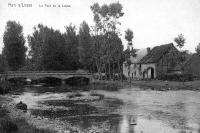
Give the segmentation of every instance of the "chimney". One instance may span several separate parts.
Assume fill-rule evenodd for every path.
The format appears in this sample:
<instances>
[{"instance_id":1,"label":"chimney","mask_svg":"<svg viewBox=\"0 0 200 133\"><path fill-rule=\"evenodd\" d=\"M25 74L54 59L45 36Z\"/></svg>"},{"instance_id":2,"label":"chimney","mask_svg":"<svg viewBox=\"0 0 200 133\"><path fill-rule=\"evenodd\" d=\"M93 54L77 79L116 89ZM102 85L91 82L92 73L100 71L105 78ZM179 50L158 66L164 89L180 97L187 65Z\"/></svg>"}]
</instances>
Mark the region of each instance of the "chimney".
<instances>
[{"instance_id":1,"label":"chimney","mask_svg":"<svg viewBox=\"0 0 200 133\"><path fill-rule=\"evenodd\" d=\"M147 47L147 54L149 54L151 50L150 47Z\"/></svg>"}]
</instances>

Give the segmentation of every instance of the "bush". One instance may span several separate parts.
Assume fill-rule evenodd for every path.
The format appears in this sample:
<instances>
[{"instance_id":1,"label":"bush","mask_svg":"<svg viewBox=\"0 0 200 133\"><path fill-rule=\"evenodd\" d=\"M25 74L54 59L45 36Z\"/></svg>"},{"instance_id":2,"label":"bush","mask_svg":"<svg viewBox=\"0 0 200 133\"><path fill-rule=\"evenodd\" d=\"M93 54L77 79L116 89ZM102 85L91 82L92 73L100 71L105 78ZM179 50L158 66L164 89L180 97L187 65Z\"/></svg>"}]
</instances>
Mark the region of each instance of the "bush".
<instances>
[{"instance_id":1,"label":"bush","mask_svg":"<svg viewBox=\"0 0 200 133\"><path fill-rule=\"evenodd\" d=\"M158 75L158 79L162 80L177 81L193 81L193 75L191 74L183 74L173 73L169 73L167 74L163 74L159 76Z\"/></svg>"},{"instance_id":2,"label":"bush","mask_svg":"<svg viewBox=\"0 0 200 133\"><path fill-rule=\"evenodd\" d=\"M1 80L0 83L0 94L5 94L11 91L13 87L12 88L12 84L7 81L5 81Z\"/></svg>"},{"instance_id":3,"label":"bush","mask_svg":"<svg viewBox=\"0 0 200 133\"><path fill-rule=\"evenodd\" d=\"M16 103L16 108L24 111L27 111L27 105L21 101L17 104Z\"/></svg>"}]
</instances>

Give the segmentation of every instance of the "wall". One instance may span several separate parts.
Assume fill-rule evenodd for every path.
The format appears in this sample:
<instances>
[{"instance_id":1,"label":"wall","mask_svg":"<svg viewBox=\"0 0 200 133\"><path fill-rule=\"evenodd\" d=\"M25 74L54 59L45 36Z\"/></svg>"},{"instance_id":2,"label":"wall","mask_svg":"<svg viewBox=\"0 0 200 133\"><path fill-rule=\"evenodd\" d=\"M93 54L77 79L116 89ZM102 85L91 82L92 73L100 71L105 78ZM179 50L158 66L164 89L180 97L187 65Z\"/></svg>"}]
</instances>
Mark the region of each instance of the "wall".
<instances>
[{"instance_id":1,"label":"wall","mask_svg":"<svg viewBox=\"0 0 200 133\"><path fill-rule=\"evenodd\" d=\"M140 65L138 64L131 64L130 69L130 78L135 79L135 80L142 79L143 78L142 74L140 70ZM128 79L129 78L128 71L129 71L128 66L127 67L124 63L123 66L123 71L124 77L125 75Z\"/></svg>"},{"instance_id":2,"label":"wall","mask_svg":"<svg viewBox=\"0 0 200 133\"><path fill-rule=\"evenodd\" d=\"M157 76L156 71L156 63L151 63L149 64L141 64L141 69L142 73L146 73L145 74L141 76L144 78L145 79L149 78L147 79L151 78L151 70L147 68L153 68L154 70L154 78L158 77ZM147 72L147 70L148 70L148 71ZM145 77L143 77L143 76L144 76Z\"/></svg>"},{"instance_id":3,"label":"wall","mask_svg":"<svg viewBox=\"0 0 200 133\"><path fill-rule=\"evenodd\" d=\"M128 65L127 67L125 63L123 63L123 75L128 78L129 77L128 72L129 72Z\"/></svg>"}]
</instances>

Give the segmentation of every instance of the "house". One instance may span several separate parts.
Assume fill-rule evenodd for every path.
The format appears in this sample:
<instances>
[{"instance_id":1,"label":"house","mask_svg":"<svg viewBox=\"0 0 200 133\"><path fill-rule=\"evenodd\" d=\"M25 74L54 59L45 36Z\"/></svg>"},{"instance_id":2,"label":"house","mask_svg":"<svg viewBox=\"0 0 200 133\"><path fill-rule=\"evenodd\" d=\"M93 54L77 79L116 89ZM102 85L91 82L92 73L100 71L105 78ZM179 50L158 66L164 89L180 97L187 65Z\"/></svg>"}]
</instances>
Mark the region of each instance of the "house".
<instances>
[{"instance_id":1,"label":"house","mask_svg":"<svg viewBox=\"0 0 200 133\"><path fill-rule=\"evenodd\" d=\"M150 50L150 48L146 48L137 50L136 51L134 58L133 56L130 56L130 61L131 65L129 66L126 60L123 64L123 72L124 76L128 77L127 78L131 77L133 79L138 79L142 78L141 72L140 72L138 63L143 57L147 55Z\"/></svg>"},{"instance_id":2,"label":"house","mask_svg":"<svg viewBox=\"0 0 200 133\"><path fill-rule=\"evenodd\" d=\"M179 53L179 52L176 47L172 44L174 43L168 43L170 44L166 44L154 47L151 51L138 62L139 66L140 71L141 70L143 80L144 79L154 79L159 77L166 73L175 66L176 66L177 62L176 56L177 57Z\"/></svg>"}]
</instances>

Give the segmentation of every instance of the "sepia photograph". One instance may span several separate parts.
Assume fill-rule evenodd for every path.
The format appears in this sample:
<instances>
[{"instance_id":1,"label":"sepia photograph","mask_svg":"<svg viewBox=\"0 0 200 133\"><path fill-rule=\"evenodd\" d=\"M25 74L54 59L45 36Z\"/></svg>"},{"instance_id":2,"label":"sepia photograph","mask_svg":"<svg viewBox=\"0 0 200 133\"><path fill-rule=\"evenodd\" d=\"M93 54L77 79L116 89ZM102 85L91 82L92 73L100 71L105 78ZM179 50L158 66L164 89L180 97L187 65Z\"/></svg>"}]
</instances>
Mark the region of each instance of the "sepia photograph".
<instances>
[{"instance_id":1,"label":"sepia photograph","mask_svg":"<svg viewBox=\"0 0 200 133\"><path fill-rule=\"evenodd\" d=\"M0 0L0 133L200 133L200 0Z\"/></svg>"}]
</instances>

